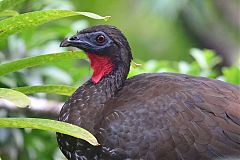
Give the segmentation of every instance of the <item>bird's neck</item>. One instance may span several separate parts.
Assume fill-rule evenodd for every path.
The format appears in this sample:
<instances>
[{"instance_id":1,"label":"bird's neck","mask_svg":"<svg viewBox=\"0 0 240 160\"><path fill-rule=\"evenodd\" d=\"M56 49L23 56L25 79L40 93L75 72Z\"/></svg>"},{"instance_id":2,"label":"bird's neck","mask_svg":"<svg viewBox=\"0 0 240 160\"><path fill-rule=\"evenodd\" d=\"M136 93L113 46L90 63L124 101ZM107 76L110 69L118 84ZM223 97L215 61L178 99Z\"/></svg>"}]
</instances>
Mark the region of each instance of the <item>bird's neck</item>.
<instances>
[{"instance_id":1,"label":"bird's neck","mask_svg":"<svg viewBox=\"0 0 240 160\"><path fill-rule=\"evenodd\" d=\"M110 58L104 57L99 57L93 60L93 55L89 56L91 62L91 66L94 70L92 78L80 87L77 90L66 103L71 104L66 106L66 111L68 110L69 114L68 118L68 122L82 127L88 130L94 134L94 126L97 122L96 121L101 117L101 113L104 109L106 104L122 87L124 82L127 77L129 70L130 64L120 63L113 63ZM95 64L98 63L94 61L97 59L99 64ZM67 108L69 107L69 111Z\"/></svg>"},{"instance_id":2,"label":"bird's neck","mask_svg":"<svg viewBox=\"0 0 240 160\"><path fill-rule=\"evenodd\" d=\"M106 56L100 56L96 54L90 53L87 54L89 59L90 59L90 65L93 70L93 74L91 78L92 82L96 84L105 76L112 72L113 70L113 64L110 57Z\"/></svg>"},{"instance_id":3,"label":"bird's neck","mask_svg":"<svg viewBox=\"0 0 240 160\"><path fill-rule=\"evenodd\" d=\"M98 86L102 87L105 85L111 85L112 87L112 93L108 93L114 95L116 90L120 89L120 88L127 77L129 70L130 66L130 62L128 63L124 63L120 61L113 61L112 57L108 56L104 56L91 53L89 53L87 54L90 60L90 65L93 70L93 74L91 78L91 81L94 83L92 84L94 87Z\"/></svg>"}]
</instances>

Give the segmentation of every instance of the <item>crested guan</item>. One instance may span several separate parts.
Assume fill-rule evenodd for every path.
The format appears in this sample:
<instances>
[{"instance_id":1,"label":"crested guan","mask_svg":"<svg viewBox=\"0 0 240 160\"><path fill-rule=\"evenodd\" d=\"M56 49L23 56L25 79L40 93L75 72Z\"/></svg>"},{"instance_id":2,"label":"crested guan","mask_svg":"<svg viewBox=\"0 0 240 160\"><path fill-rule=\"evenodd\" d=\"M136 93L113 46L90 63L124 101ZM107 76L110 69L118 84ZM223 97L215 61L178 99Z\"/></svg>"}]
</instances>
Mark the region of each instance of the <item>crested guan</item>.
<instances>
[{"instance_id":1,"label":"crested guan","mask_svg":"<svg viewBox=\"0 0 240 160\"><path fill-rule=\"evenodd\" d=\"M207 78L188 76L189 75L170 73L153 73L141 74L127 79L132 56L130 47L126 38L116 27L107 25L100 25L82 30L75 35L63 40L60 46L65 47L72 46L84 50L90 60L90 65L93 70L93 74L91 78L76 90L74 94L68 99L62 108L59 117L59 121L63 121L69 123L77 125L86 129L95 135L101 145L97 146L92 146L86 141L62 134L57 133L57 139L61 150L66 157L70 160L206 160L226 158L240 158L240 87L221 81Z\"/></svg>"}]
</instances>

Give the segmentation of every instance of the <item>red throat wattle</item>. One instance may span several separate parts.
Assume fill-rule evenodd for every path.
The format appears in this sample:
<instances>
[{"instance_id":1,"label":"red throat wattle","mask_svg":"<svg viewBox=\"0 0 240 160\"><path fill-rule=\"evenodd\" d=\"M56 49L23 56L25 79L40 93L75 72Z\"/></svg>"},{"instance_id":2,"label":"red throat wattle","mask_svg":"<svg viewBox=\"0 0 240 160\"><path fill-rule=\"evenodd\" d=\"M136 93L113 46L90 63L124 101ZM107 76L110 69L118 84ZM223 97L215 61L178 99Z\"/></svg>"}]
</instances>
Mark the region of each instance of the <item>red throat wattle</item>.
<instances>
[{"instance_id":1,"label":"red throat wattle","mask_svg":"<svg viewBox=\"0 0 240 160\"><path fill-rule=\"evenodd\" d=\"M113 70L113 66L111 58L107 56L100 56L93 53L89 53L87 54L89 59L90 59L90 65L91 67L94 71L91 79L95 84L99 82L104 76L109 74Z\"/></svg>"}]
</instances>

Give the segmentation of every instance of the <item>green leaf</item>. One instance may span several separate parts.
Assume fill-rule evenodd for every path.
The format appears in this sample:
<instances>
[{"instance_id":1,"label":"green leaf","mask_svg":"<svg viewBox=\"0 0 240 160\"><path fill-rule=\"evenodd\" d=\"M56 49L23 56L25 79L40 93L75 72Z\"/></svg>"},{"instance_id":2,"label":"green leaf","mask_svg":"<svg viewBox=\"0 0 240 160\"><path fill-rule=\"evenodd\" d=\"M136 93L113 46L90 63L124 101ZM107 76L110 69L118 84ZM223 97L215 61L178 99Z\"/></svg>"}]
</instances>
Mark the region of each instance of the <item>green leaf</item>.
<instances>
[{"instance_id":1,"label":"green leaf","mask_svg":"<svg viewBox=\"0 0 240 160\"><path fill-rule=\"evenodd\" d=\"M18 4L22 3L23 2L27 0L0 0L0 11L1 11L13 8L15 6Z\"/></svg>"},{"instance_id":2,"label":"green leaf","mask_svg":"<svg viewBox=\"0 0 240 160\"><path fill-rule=\"evenodd\" d=\"M87 17L95 19L104 19L106 21L112 16L107 16L103 17L98 15L94 13L88 12L76 12L79 13L81 15L87 16Z\"/></svg>"},{"instance_id":3,"label":"green leaf","mask_svg":"<svg viewBox=\"0 0 240 160\"><path fill-rule=\"evenodd\" d=\"M68 123L52 120L47 119L31 118L0 118L0 127L5 128L30 128L44 130L61 133L85 140L86 141L95 146L99 145L96 138L89 132L86 130L75 125L70 124Z\"/></svg>"},{"instance_id":4,"label":"green leaf","mask_svg":"<svg viewBox=\"0 0 240 160\"><path fill-rule=\"evenodd\" d=\"M236 84L240 84L240 67L234 66L232 66L228 68L226 67L225 67L222 69L223 73L224 76L226 81L232 83Z\"/></svg>"},{"instance_id":5,"label":"green leaf","mask_svg":"<svg viewBox=\"0 0 240 160\"><path fill-rule=\"evenodd\" d=\"M209 68L206 58L205 59L203 51L199 49L194 48L190 50L190 53L194 58L199 65L203 70L207 70Z\"/></svg>"},{"instance_id":6,"label":"green leaf","mask_svg":"<svg viewBox=\"0 0 240 160\"><path fill-rule=\"evenodd\" d=\"M132 60L131 62L131 66L134 68L137 68L142 66L142 64L138 63L137 63Z\"/></svg>"},{"instance_id":7,"label":"green leaf","mask_svg":"<svg viewBox=\"0 0 240 160\"><path fill-rule=\"evenodd\" d=\"M16 106L21 107L26 107L30 105L31 104L30 100L27 96L20 92L10 89L4 88L0 88L0 98L6 99L7 100L15 104Z\"/></svg>"},{"instance_id":8,"label":"green leaf","mask_svg":"<svg viewBox=\"0 0 240 160\"><path fill-rule=\"evenodd\" d=\"M205 49L203 51L204 56L209 67L212 68L214 67L222 61L221 57L217 56L217 55L213 50Z\"/></svg>"},{"instance_id":9,"label":"green leaf","mask_svg":"<svg viewBox=\"0 0 240 160\"><path fill-rule=\"evenodd\" d=\"M35 27L50 21L66 17L79 15L83 15L91 18L98 19L108 19L109 17L110 16L103 17L92 13L86 12L76 12L68 10L43 10L41 11L30 12L23 14L21 14L18 16L13 17L5 19L1 21L0 22L0 39L6 38L8 36L27 29L33 27Z\"/></svg>"},{"instance_id":10,"label":"green leaf","mask_svg":"<svg viewBox=\"0 0 240 160\"><path fill-rule=\"evenodd\" d=\"M8 63L0 64L0 76L4 75L5 74L19 70L24 68L31 67L35 66L49 63L53 62L57 62L61 60L69 59L82 58L82 59L86 58L86 55L81 51L71 52L63 52L59 53L42 55L33 57L26 58L15 61L10 62Z\"/></svg>"},{"instance_id":11,"label":"green leaf","mask_svg":"<svg viewBox=\"0 0 240 160\"><path fill-rule=\"evenodd\" d=\"M0 13L0 17L14 16L16 16L20 14L16 11L12 10L5 10L1 12Z\"/></svg>"},{"instance_id":12,"label":"green leaf","mask_svg":"<svg viewBox=\"0 0 240 160\"><path fill-rule=\"evenodd\" d=\"M73 94L73 93L77 88L71 86L59 85L48 85L44 86L30 86L14 88L13 89L17 91L21 92L25 94L30 94L43 92L46 93L50 93L62 95L69 96Z\"/></svg>"},{"instance_id":13,"label":"green leaf","mask_svg":"<svg viewBox=\"0 0 240 160\"><path fill-rule=\"evenodd\" d=\"M213 68L215 66L221 62L221 58L217 56L215 52L212 50L206 49L202 50L194 48L190 50L190 53L194 58L201 68L201 69L206 70Z\"/></svg>"}]
</instances>

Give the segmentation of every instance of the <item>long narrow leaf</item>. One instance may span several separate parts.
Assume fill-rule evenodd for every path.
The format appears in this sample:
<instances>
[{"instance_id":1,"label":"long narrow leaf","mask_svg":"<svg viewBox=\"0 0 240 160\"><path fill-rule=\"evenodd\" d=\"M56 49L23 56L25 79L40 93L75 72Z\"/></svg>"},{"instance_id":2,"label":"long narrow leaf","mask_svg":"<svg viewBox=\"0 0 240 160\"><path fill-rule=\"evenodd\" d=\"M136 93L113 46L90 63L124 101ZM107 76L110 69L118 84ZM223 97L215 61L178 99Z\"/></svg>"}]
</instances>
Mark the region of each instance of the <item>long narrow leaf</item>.
<instances>
[{"instance_id":1,"label":"long narrow leaf","mask_svg":"<svg viewBox=\"0 0 240 160\"><path fill-rule=\"evenodd\" d=\"M1 11L13 8L15 6L18 4L22 3L23 2L27 0L0 0L0 11Z\"/></svg>"},{"instance_id":2,"label":"long narrow leaf","mask_svg":"<svg viewBox=\"0 0 240 160\"><path fill-rule=\"evenodd\" d=\"M103 17L97 14L89 12L76 12L79 13L81 15L87 16L87 17L95 19L104 19L106 22L110 17L111 16L107 16Z\"/></svg>"},{"instance_id":3,"label":"long narrow leaf","mask_svg":"<svg viewBox=\"0 0 240 160\"><path fill-rule=\"evenodd\" d=\"M18 16L13 17L0 21L0 39L6 38L6 37L10 35L24 30L28 28L35 27L50 21L66 17L71 16L81 15L96 19L108 19L109 17L110 16L103 17L92 13L86 12L76 12L68 10L43 10L41 11L30 12L23 14L21 14Z\"/></svg>"},{"instance_id":4,"label":"long narrow leaf","mask_svg":"<svg viewBox=\"0 0 240 160\"><path fill-rule=\"evenodd\" d=\"M16 16L20 14L16 11L12 10L3 10L5 11L0 11L0 17L14 16Z\"/></svg>"},{"instance_id":5,"label":"long narrow leaf","mask_svg":"<svg viewBox=\"0 0 240 160\"><path fill-rule=\"evenodd\" d=\"M47 119L31 118L0 118L0 127L3 128L30 128L44 130L61 133L65 134L78 138L82 139L89 142L91 144L96 146L99 145L96 139L91 133L84 129L74 125L68 123L52 120Z\"/></svg>"},{"instance_id":6,"label":"long narrow leaf","mask_svg":"<svg viewBox=\"0 0 240 160\"><path fill-rule=\"evenodd\" d=\"M0 98L6 99L7 100L15 104L16 106L21 107L25 107L29 106L31 102L30 101L28 97L22 93L11 89L4 88L0 88Z\"/></svg>"},{"instance_id":7,"label":"long narrow leaf","mask_svg":"<svg viewBox=\"0 0 240 160\"><path fill-rule=\"evenodd\" d=\"M73 94L73 93L76 89L75 87L62 85L48 85L44 86L28 86L24 87L12 88L15 90L23 93L26 94L40 93L42 92L46 93L50 93L62 95L69 96Z\"/></svg>"},{"instance_id":8,"label":"long narrow leaf","mask_svg":"<svg viewBox=\"0 0 240 160\"><path fill-rule=\"evenodd\" d=\"M26 58L11 62L3 64L0 64L0 76L1 76L5 74L19 70L24 68L31 67L39 65L46 64L53 62L56 62L62 60L69 59L82 58L82 59L86 58L86 55L82 53L84 52L79 51L73 52L69 51L71 52L66 52L51 54L42 55L33 57Z\"/></svg>"}]
</instances>

